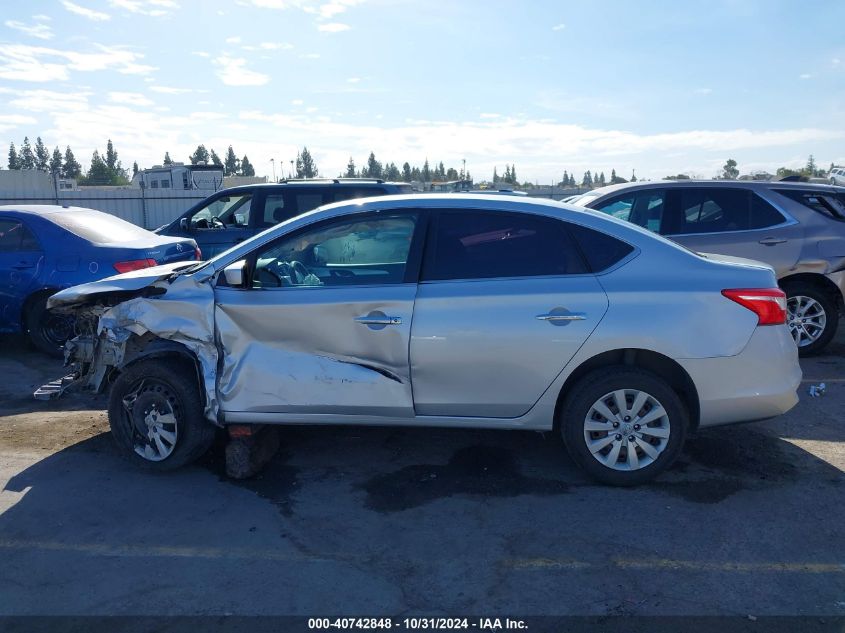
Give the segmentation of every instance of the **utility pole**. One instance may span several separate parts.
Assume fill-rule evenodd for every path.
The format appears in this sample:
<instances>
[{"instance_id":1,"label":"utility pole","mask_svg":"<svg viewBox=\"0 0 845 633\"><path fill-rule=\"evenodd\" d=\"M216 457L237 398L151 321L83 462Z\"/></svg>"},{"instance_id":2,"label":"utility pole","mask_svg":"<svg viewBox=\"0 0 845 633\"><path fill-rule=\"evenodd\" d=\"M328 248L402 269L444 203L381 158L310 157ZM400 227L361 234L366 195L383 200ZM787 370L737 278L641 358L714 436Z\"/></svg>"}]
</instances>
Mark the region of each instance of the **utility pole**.
<instances>
[{"instance_id":1,"label":"utility pole","mask_svg":"<svg viewBox=\"0 0 845 633\"><path fill-rule=\"evenodd\" d=\"M291 160L290 163L291 167L290 170L290 174L289 176L291 179L294 178L294 160Z\"/></svg>"},{"instance_id":2,"label":"utility pole","mask_svg":"<svg viewBox=\"0 0 845 633\"><path fill-rule=\"evenodd\" d=\"M272 165L273 175L273 181L276 182L275 162L275 159L271 157L270 161Z\"/></svg>"}]
</instances>

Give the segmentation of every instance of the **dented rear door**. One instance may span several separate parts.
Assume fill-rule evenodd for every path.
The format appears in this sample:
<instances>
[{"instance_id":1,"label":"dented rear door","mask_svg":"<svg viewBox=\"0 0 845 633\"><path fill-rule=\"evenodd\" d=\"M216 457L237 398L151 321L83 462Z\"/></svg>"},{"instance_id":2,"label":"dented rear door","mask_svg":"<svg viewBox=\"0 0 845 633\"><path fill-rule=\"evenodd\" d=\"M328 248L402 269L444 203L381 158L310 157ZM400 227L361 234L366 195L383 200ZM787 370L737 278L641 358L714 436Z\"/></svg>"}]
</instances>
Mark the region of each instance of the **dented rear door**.
<instances>
[{"instance_id":1,"label":"dented rear door","mask_svg":"<svg viewBox=\"0 0 845 633\"><path fill-rule=\"evenodd\" d=\"M413 415L408 350L416 287L411 252L419 213L381 213L338 218L281 239L252 256L250 279L240 288L218 286L215 291L215 317L222 362L217 388L222 411L230 413L275 414L334 414L409 417Z\"/></svg>"}]
</instances>

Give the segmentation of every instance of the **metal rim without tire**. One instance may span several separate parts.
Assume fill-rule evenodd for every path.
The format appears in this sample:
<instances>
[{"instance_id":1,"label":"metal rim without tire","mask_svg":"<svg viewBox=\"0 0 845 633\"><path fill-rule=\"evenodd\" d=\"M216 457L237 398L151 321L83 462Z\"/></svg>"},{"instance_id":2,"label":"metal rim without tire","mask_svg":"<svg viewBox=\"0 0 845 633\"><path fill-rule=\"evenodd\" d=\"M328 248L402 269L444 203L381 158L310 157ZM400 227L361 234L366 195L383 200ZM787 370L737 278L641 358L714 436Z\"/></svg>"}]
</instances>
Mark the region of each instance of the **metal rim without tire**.
<instances>
[{"instance_id":1,"label":"metal rim without tire","mask_svg":"<svg viewBox=\"0 0 845 633\"><path fill-rule=\"evenodd\" d=\"M810 297L802 295L795 295L787 298L787 322L790 332L798 347L805 347L814 343L821 337L827 324L826 312L822 304Z\"/></svg>"},{"instance_id":2,"label":"metal rim without tire","mask_svg":"<svg viewBox=\"0 0 845 633\"><path fill-rule=\"evenodd\" d=\"M45 311L38 323L37 326L43 339L52 343L57 347L61 347L73 334L73 319L65 315L60 315Z\"/></svg>"},{"instance_id":3,"label":"metal rim without tire","mask_svg":"<svg viewBox=\"0 0 845 633\"><path fill-rule=\"evenodd\" d=\"M589 451L595 459L608 468L621 471L635 471L653 464L668 445L670 434L670 422L666 410L656 398L646 392L634 389L622 389L605 394L591 406L584 421L584 438Z\"/></svg>"},{"instance_id":4,"label":"metal rim without tire","mask_svg":"<svg viewBox=\"0 0 845 633\"><path fill-rule=\"evenodd\" d=\"M147 378L138 381L122 400L124 412L124 421L128 426L132 435L134 451L146 461L161 462L172 454L176 446L182 414L177 397L166 383L155 379Z\"/></svg>"}]
</instances>

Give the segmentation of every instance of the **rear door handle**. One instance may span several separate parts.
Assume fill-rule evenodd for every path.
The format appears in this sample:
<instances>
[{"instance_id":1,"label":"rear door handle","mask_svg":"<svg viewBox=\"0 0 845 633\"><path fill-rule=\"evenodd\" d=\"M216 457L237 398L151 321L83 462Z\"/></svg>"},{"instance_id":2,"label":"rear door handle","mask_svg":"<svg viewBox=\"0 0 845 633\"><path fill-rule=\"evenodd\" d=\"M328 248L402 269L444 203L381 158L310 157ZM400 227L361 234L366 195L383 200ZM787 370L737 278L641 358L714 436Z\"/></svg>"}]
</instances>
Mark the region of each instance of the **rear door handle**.
<instances>
[{"instance_id":1,"label":"rear door handle","mask_svg":"<svg viewBox=\"0 0 845 633\"><path fill-rule=\"evenodd\" d=\"M576 314L550 314L545 314L537 315L535 318L539 320L546 321L570 321L585 320L587 316Z\"/></svg>"},{"instance_id":2,"label":"rear door handle","mask_svg":"<svg viewBox=\"0 0 845 633\"><path fill-rule=\"evenodd\" d=\"M36 265L33 263L21 262L11 267L17 270L22 270L32 268Z\"/></svg>"},{"instance_id":3,"label":"rear door handle","mask_svg":"<svg viewBox=\"0 0 845 633\"><path fill-rule=\"evenodd\" d=\"M768 237L770 238L765 238L759 241L760 244L768 246L771 246L784 243L788 240L783 239Z\"/></svg>"},{"instance_id":4,"label":"rear door handle","mask_svg":"<svg viewBox=\"0 0 845 633\"><path fill-rule=\"evenodd\" d=\"M401 317L393 316L373 316L370 315L366 316L358 317L354 319L357 323L365 325L398 325L402 323Z\"/></svg>"}]
</instances>

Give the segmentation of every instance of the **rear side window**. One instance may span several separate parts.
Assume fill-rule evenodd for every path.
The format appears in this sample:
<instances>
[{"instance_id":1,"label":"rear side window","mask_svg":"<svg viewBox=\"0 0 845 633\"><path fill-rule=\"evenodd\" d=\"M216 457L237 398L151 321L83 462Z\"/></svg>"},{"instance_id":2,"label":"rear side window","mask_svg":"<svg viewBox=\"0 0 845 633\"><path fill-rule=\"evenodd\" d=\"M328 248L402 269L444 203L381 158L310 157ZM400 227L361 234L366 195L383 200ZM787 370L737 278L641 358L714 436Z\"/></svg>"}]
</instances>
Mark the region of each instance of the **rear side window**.
<instances>
[{"instance_id":1,"label":"rear side window","mask_svg":"<svg viewBox=\"0 0 845 633\"><path fill-rule=\"evenodd\" d=\"M828 217L838 220L845 220L845 195L820 191L788 189L790 190L776 190L776 192L804 206L812 209Z\"/></svg>"},{"instance_id":2,"label":"rear side window","mask_svg":"<svg viewBox=\"0 0 845 633\"><path fill-rule=\"evenodd\" d=\"M27 227L19 221L13 220L0 220L0 252L17 252L36 251L41 249L35 237Z\"/></svg>"},{"instance_id":3,"label":"rear side window","mask_svg":"<svg viewBox=\"0 0 845 633\"><path fill-rule=\"evenodd\" d=\"M699 189L693 188L682 188L673 192L677 197L678 202L676 207L672 207L672 212L667 214L662 224L661 233L667 235L730 232L765 228L782 223L785 219L774 207L751 191L741 189L708 187Z\"/></svg>"},{"instance_id":4,"label":"rear side window","mask_svg":"<svg viewBox=\"0 0 845 633\"><path fill-rule=\"evenodd\" d=\"M333 202L338 202L351 199L363 198L380 195L384 193L383 190L374 188L354 187L344 187L335 191L333 197Z\"/></svg>"},{"instance_id":5,"label":"rear side window","mask_svg":"<svg viewBox=\"0 0 845 633\"><path fill-rule=\"evenodd\" d=\"M589 228L574 224L569 224L568 228L577 242L592 272L599 273L613 266L631 253L635 249L631 245L604 233Z\"/></svg>"},{"instance_id":6,"label":"rear side window","mask_svg":"<svg viewBox=\"0 0 845 633\"><path fill-rule=\"evenodd\" d=\"M422 280L478 279L576 274L588 272L574 242L561 221L531 214L470 211L464 212L448 211L439 214L434 231L429 232L429 242L426 246L421 276Z\"/></svg>"}]
</instances>

